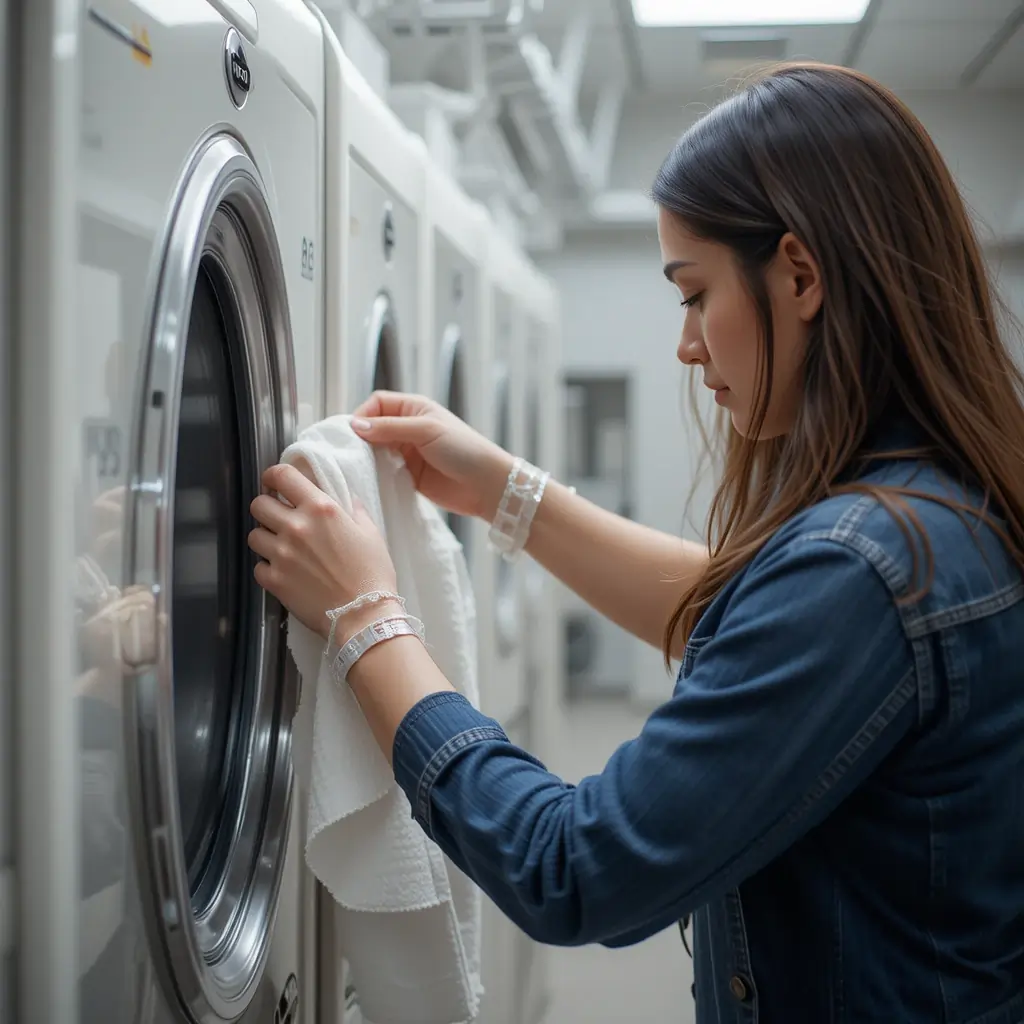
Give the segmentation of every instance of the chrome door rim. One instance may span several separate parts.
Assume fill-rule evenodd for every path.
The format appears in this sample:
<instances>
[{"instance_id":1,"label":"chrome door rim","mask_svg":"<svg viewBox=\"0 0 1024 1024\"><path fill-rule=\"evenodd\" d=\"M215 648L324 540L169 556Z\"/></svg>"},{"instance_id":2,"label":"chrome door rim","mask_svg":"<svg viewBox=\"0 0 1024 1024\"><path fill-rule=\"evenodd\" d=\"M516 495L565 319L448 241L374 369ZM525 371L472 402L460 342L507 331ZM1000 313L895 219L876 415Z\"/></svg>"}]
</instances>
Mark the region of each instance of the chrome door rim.
<instances>
[{"instance_id":1,"label":"chrome door rim","mask_svg":"<svg viewBox=\"0 0 1024 1024\"><path fill-rule=\"evenodd\" d=\"M443 330L440 348L438 398L445 406L467 421L469 420L468 410L451 410L450 399L453 385L458 377L462 387L462 393L466 395L465 365L462 352L463 346L462 330L458 324L452 322Z\"/></svg>"},{"instance_id":2,"label":"chrome door rim","mask_svg":"<svg viewBox=\"0 0 1024 1024\"><path fill-rule=\"evenodd\" d=\"M398 326L392 301L388 293L382 291L376 297L371 308L367 335L363 387L360 399L367 397L374 391L377 364L383 349L396 378L389 383L389 390L403 390L403 369L398 338Z\"/></svg>"},{"instance_id":3,"label":"chrome door rim","mask_svg":"<svg viewBox=\"0 0 1024 1024\"><path fill-rule=\"evenodd\" d=\"M447 408L465 421L470 422L469 408L459 409L454 408L451 399L453 390L458 387L458 393L462 395L465 403L468 403L468 394L463 341L461 327L456 323L451 323L443 331L440 345L439 372L437 392L438 400ZM446 518L449 528L463 546L465 555L469 555L468 547L470 536L467 520L452 513L446 513Z\"/></svg>"},{"instance_id":4,"label":"chrome door rim","mask_svg":"<svg viewBox=\"0 0 1024 1024\"><path fill-rule=\"evenodd\" d=\"M252 159L236 138L216 132L199 144L179 187L166 236L134 444L127 560L129 581L151 587L160 629L155 663L141 666L126 682L127 745L132 763L132 815L143 898L150 900L145 917L156 968L168 996L201 1023L237 1020L254 997L269 951L287 842L291 795L291 718L296 688L284 645L284 613L266 594L257 597L258 638L250 733L245 739L246 770L232 820L227 871L196 914L187 877L178 797L174 725L171 600L176 451L184 360L194 289L204 259L221 272L225 294L239 320L257 472L277 461L282 447L295 436L297 398L285 279L264 187Z\"/></svg>"}]
</instances>

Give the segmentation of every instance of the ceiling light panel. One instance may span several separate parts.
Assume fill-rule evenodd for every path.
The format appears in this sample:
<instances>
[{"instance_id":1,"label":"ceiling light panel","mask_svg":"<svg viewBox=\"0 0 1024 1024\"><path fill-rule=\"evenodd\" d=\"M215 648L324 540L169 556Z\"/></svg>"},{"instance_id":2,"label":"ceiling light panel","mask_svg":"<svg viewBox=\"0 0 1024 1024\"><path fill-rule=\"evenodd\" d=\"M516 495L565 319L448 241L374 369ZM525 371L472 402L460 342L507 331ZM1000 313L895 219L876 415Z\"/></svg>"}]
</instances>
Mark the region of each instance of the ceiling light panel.
<instances>
[{"instance_id":1,"label":"ceiling light panel","mask_svg":"<svg viewBox=\"0 0 1024 1024\"><path fill-rule=\"evenodd\" d=\"M862 20L870 0L632 0L634 17L640 27L719 27L743 25L796 25L853 24Z\"/></svg>"}]
</instances>

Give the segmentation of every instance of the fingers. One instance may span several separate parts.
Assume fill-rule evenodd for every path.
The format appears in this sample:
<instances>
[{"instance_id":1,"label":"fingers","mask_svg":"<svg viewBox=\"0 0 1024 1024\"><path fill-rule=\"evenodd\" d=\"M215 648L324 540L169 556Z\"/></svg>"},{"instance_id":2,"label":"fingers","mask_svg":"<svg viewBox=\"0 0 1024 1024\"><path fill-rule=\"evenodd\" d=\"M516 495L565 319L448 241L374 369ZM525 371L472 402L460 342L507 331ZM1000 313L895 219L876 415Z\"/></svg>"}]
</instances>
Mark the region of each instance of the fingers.
<instances>
[{"instance_id":1,"label":"fingers","mask_svg":"<svg viewBox=\"0 0 1024 1024\"><path fill-rule=\"evenodd\" d=\"M253 552L262 558L270 561L277 555L279 547L279 540L275 534L264 528L259 527L250 532L248 539L248 545Z\"/></svg>"},{"instance_id":2,"label":"fingers","mask_svg":"<svg viewBox=\"0 0 1024 1024\"><path fill-rule=\"evenodd\" d=\"M415 416L379 416L371 419L353 418L352 422L353 430L362 438L371 444L394 446L410 445L420 448L438 439L443 431L443 425L434 417L422 415Z\"/></svg>"},{"instance_id":3,"label":"fingers","mask_svg":"<svg viewBox=\"0 0 1024 1024\"><path fill-rule=\"evenodd\" d=\"M280 533L285 527L290 510L280 500L270 495L260 495L250 504L250 512L253 518L262 526L275 533Z\"/></svg>"},{"instance_id":4,"label":"fingers","mask_svg":"<svg viewBox=\"0 0 1024 1024\"><path fill-rule=\"evenodd\" d=\"M431 403L425 396L384 390L375 392L355 409L352 415L360 418L386 416L404 416L417 415L425 411Z\"/></svg>"},{"instance_id":5,"label":"fingers","mask_svg":"<svg viewBox=\"0 0 1024 1024\"><path fill-rule=\"evenodd\" d=\"M323 492L294 466L283 464L278 464L267 469L263 474L262 483L268 490L279 494L297 508L303 503L317 501L323 497Z\"/></svg>"}]
</instances>

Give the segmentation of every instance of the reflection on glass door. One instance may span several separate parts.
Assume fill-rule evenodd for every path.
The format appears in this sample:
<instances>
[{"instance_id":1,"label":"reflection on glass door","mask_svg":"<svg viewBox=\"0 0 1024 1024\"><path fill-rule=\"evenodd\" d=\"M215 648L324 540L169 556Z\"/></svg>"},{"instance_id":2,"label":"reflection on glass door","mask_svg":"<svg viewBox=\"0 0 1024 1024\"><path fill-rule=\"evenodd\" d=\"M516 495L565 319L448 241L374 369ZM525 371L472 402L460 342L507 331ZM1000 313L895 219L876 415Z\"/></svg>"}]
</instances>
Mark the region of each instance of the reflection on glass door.
<instances>
[{"instance_id":1,"label":"reflection on glass door","mask_svg":"<svg viewBox=\"0 0 1024 1024\"><path fill-rule=\"evenodd\" d=\"M175 480L173 548L173 641L175 737L179 803L186 864L194 909L202 912L201 885L204 878L214 885L223 874L211 860L229 851L217 848L218 824L226 817L229 790L240 786L236 752L246 710L242 705L247 667L246 644L252 613L249 603L249 565L245 553L246 495L258 492L253 479L240 479L252 456L243 452L235 381L245 376L230 364L230 341L208 268L202 267L196 283L184 363Z\"/></svg>"}]
</instances>

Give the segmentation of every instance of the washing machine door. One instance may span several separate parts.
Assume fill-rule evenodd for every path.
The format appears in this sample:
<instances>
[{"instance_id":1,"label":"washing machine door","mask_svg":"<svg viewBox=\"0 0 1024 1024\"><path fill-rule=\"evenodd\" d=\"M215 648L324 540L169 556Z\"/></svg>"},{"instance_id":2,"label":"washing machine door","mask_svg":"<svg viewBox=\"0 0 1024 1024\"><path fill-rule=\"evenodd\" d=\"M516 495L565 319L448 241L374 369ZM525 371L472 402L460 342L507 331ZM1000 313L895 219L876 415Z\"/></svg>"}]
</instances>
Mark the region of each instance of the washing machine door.
<instances>
[{"instance_id":1,"label":"washing machine door","mask_svg":"<svg viewBox=\"0 0 1024 1024\"><path fill-rule=\"evenodd\" d=\"M498 554L494 601L496 644L497 651L503 657L509 657L518 649L520 638L520 611L514 565ZM499 362L495 369L494 393L495 423L495 442L506 451L512 450L512 438L510 378L507 366Z\"/></svg>"},{"instance_id":2,"label":"washing machine door","mask_svg":"<svg viewBox=\"0 0 1024 1024\"><path fill-rule=\"evenodd\" d=\"M290 728L298 687L286 652L283 610L253 580L253 559L248 550L249 503L260 490L261 471L273 464L295 433L296 395L286 291L279 249L260 176L244 148L231 137L218 134L199 146L180 187L168 234L152 323L132 468L128 581L155 596L154 655L139 665L128 689L127 743L131 760L132 820L150 949L168 1001L202 1024L236 1020L254 997L268 951L287 843L291 786Z\"/></svg>"},{"instance_id":3,"label":"washing machine door","mask_svg":"<svg viewBox=\"0 0 1024 1024\"><path fill-rule=\"evenodd\" d=\"M366 340L365 377L362 392L366 396L377 390L403 391L403 377L398 329L392 300L386 292L381 292L374 301L369 319L369 327Z\"/></svg>"},{"instance_id":4,"label":"washing machine door","mask_svg":"<svg viewBox=\"0 0 1024 1024\"><path fill-rule=\"evenodd\" d=\"M469 415L464 344L460 326L454 323L447 326L442 336L440 348L440 361L438 369L438 395L446 407L464 421L468 421ZM467 518L448 512L447 519L449 527L467 552L471 530Z\"/></svg>"}]
</instances>

